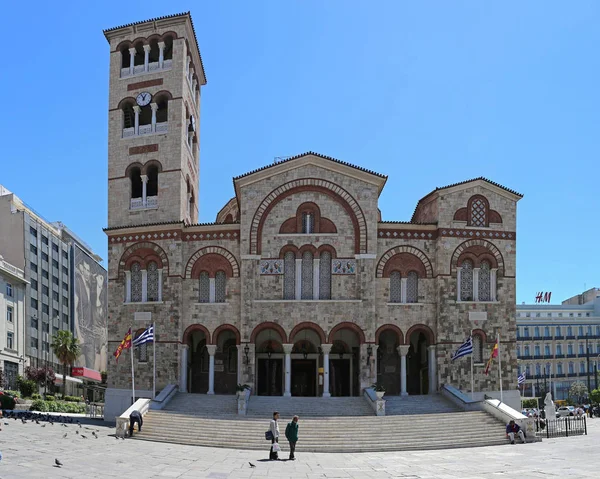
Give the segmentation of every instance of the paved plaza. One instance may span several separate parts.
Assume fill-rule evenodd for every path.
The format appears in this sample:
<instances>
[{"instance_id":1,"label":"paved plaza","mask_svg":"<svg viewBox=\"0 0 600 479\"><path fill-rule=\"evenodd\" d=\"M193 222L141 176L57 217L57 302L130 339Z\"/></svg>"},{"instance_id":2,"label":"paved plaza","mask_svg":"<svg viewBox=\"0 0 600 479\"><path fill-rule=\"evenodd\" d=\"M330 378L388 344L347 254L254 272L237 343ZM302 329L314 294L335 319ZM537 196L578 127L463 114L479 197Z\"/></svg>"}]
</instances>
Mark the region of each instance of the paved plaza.
<instances>
[{"instance_id":1,"label":"paved plaza","mask_svg":"<svg viewBox=\"0 0 600 479\"><path fill-rule=\"evenodd\" d=\"M7 426L2 421L0 479L51 478L108 478L112 477L157 478L211 478L215 479L236 478L386 478L390 477L425 478L480 478L503 477L538 478L544 477L597 478L598 444L600 437L600 419L591 419L589 423L589 436L546 440L541 443L521 445L415 452L347 454L323 454L313 453L299 454L296 461L267 462L268 450L266 441L264 455L254 451L196 447L130 440L118 440L113 436L114 428L94 426L92 430L71 425L65 427L58 424L45 426L10 420ZM60 469L54 466L55 457L65 464ZM91 433L99 430L97 440ZM255 464L255 468L250 467L249 462Z\"/></svg>"}]
</instances>

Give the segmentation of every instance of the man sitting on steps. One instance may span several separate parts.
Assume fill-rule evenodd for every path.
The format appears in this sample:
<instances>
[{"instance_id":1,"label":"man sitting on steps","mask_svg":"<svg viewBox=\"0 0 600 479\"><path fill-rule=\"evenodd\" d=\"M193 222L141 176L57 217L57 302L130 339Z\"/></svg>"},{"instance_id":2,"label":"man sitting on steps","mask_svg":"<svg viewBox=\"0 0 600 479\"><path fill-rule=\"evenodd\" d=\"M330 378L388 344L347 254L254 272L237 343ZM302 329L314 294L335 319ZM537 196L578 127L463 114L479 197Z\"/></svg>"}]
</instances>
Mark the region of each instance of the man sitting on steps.
<instances>
[{"instance_id":1,"label":"man sitting on steps","mask_svg":"<svg viewBox=\"0 0 600 479\"><path fill-rule=\"evenodd\" d=\"M520 438L522 443L525 443L525 436L523 431L520 427L520 426L516 424L514 420L511 420L507 426L506 427L506 432L507 436L511 439L511 444L515 444L515 433L517 433L518 434Z\"/></svg>"}]
</instances>

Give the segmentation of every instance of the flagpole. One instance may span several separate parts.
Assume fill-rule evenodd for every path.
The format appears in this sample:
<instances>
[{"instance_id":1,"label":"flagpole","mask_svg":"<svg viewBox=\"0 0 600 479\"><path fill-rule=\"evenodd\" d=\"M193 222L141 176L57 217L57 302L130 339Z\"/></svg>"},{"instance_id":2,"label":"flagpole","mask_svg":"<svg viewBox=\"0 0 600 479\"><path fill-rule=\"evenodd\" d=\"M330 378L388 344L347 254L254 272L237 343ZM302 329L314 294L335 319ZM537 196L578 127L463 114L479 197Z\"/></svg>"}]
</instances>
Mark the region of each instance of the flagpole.
<instances>
[{"instance_id":1,"label":"flagpole","mask_svg":"<svg viewBox=\"0 0 600 479\"><path fill-rule=\"evenodd\" d=\"M156 334L155 323L153 323L153 376L153 400L156 396Z\"/></svg>"},{"instance_id":2,"label":"flagpole","mask_svg":"<svg viewBox=\"0 0 600 479\"><path fill-rule=\"evenodd\" d=\"M472 352L471 355L471 365L470 369L471 377L471 399L474 400L474 352ZM471 328L470 334L471 342L473 338L473 331Z\"/></svg>"},{"instance_id":3,"label":"flagpole","mask_svg":"<svg viewBox=\"0 0 600 479\"><path fill-rule=\"evenodd\" d=\"M135 402L135 392L134 373L134 362L133 358L134 352L134 347L132 342L130 349L131 363L131 367L132 387L132 406ZM133 337L133 332L132 335Z\"/></svg>"},{"instance_id":4,"label":"flagpole","mask_svg":"<svg viewBox=\"0 0 600 479\"><path fill-rule=\"evenodd\" d=\"M501 334L497 333L498 357L498 369L500 385L500 397L501 395L500 401L503 402L503 391L502 382L501 365L500 344L500 335Z\"/></svg>"}]
</instances>

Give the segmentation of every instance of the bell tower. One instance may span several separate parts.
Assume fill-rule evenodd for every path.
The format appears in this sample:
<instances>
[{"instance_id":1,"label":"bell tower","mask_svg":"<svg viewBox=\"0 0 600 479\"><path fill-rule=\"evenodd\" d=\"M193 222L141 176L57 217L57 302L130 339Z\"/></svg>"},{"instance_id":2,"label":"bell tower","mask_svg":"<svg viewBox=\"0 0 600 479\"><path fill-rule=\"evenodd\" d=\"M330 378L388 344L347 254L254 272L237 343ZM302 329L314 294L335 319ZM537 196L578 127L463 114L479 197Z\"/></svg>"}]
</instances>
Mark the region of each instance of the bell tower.
<instances>
[{"instance_id":1,"label":"bell tower","mask_svg":"<svg viewBox=\"0 0 600 479\"><path fill-rule=\"evenodd\" d=\"M109 114L108 141L108 227L113 228L158 223L181 222L193 224L198 222L199 140L201 87L207 83L190 12L133 23L105 30L104 34L110 45Z\"/></svg>"}]
</instances>

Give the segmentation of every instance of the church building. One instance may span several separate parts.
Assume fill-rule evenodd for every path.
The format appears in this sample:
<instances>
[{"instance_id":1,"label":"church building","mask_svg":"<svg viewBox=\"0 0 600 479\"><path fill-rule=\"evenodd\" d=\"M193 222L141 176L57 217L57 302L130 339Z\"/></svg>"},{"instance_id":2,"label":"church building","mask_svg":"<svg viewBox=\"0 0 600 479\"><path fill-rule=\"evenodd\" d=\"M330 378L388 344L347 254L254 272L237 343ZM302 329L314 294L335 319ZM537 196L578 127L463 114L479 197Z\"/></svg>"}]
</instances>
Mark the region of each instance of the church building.
<instances>
[{"instance_id":1,"label":"church building","mask_svg":"<svg viewBox=\"0 0 600 479\"><path fill-rule=\"evenodd\" d=\"M104 32L110 46L110 67L108 181L109 350L114 351L130 327L136 335L155 322L157 390L174 383L180 391L201 394L234 394L238 383L249 384L254 395L287 396L358 396L375 382L384 386L388 395L421 395L436 392L444 383L470 392L470 360L451 361L451 354L473 330L475 391L499 390L498 373L484 374L485 363L500 333L504 389L516 389L517 372L515 302L516 206L522 195L485 178L477 178L434 189L418 201L410 221L383 221L377 202L387 180L385 175L310 151L233 178L232 197L212 223L198 224L199 140L201 89L207 79L189 12L112 28ZM127 351L118 363L111 357L108 370L107 415L121 414L131 403L131 366ZM134 350L137 397L151 395L154 365L151 342ZM416 168L413 174L427 174Z\"/></svg>"}]
</instances>

